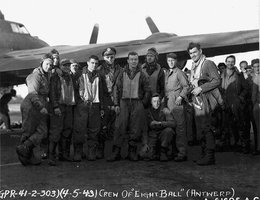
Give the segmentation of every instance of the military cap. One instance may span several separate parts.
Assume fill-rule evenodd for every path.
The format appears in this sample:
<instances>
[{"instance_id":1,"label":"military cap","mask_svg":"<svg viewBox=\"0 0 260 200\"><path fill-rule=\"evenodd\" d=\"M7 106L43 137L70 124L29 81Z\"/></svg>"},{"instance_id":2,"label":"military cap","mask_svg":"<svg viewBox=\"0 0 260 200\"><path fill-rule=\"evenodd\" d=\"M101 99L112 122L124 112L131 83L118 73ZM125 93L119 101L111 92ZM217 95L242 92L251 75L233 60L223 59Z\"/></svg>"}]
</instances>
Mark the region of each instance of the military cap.
<instances>
[{"instance_id":1,"label":"military cap","mask_svg":"<svg viewBox=\"0 0 260 200\"><path fill-rule=\"evenodd\" d=\"M72 64L70 63L72 62L68 59L62 59L60 63L60 65Z\"/></svg>"},{"instance_id":2,"label":"military cap","mask_svg":"<svg viewBox=\"0 0 260 200\"><path fill-rule=\"evenodd\" d=\"M46 59L52 59L52 55L49 53L47 53L43 55L42 60L42 61Z\"/></svg>"},{"instance_id":3,"label":"military cap","mask_svg":"<svg viewBox=\"0 0 260 200\"><path fill-rule=\"evenodd\" d=\"M170 58L177 59L177 55L174 53L169 53L168 55L167 53L167 58Z\"/></svg>"},{"instance_id":4,"label":"military cap","mask_svg":"<svg viewBox=\"0 0 260 200\"><path fill-rule=\"evenodd\" d=\"M147 55L150 54L155 55L153 56L158 56L158 52L157 52L156 48L153 47L147 50Z\"/></svg>"},{"instance_id":5,"label":"military cap","mask_svg":"<svg viewBox=\"0 0 260 200\"><path fill-rule=\"evenodd\" d=\"M73 64L78 64L78 62L74 59L70 59L70 63Z\"/></svg>"},{"instance_id":6,"label":"military cap","mask_svg":"<svg viewBox=\"0 0 260 200\"><path fill-rule=\"evenodd\" d=\"M102 53L102 56L115 55L116 53L116 52L115 48L111 47L106 48Z\"/></svg>"},{"instance_id":7,"label":"military cap","mask_svg":"<svg viewBox=\"0 0 260 200\"><path fill-rule=\"evenodd\" d=\"M59 53L56 49L52 49L50 52L52 55L55 54L59 55Z\"/></svg>"},{"instance_id":8,"label":"military cap","mask_svg":"<svg viewBox=\"0 0 260 200\"><path fill-rule=\"evenodd\" d=\"M152 94L152 98L155 97L160 97L159 93L155 92Z\"/></svg>"}]
</instances>

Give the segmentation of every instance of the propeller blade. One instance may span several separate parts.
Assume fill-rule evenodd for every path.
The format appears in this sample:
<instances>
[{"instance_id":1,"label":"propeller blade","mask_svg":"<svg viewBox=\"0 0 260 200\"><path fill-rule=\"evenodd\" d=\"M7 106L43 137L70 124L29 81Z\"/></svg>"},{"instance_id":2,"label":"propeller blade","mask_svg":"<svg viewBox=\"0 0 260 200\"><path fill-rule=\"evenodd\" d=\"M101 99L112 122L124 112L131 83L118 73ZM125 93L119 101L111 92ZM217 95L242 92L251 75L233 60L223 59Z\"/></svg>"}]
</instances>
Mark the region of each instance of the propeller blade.
<instances>
[{"instance_id":1,"label":"propeller blade","mask_svg":"<svg viewBox=\"0 0 260 200\"><path fill-rule=\"evenodd\" d=\"M146 20L148 27L149 25L149 28L153 35L153 33L156 33L161 32L159 30L150 16L148 16L147 18L146 16Z\"/></svg>"},{"instance_id":2,"label":"propeller blade","mask_svg":"<svg viewBox=\"0 0 260 200\"><path fill-rule=\"evenodd\" d=\"M96 44L97 42L99 29L99 25L97 24L95 24L92 31L91 37L89 43L90 44Z\"/></svg>"},{"instance_id":3,"label":"propeller blade","mask_svg":"<svg viewBox=\"0 0 260 200\"><path fill-rule=\"evenodd\" d=\"M5 20L5 18L2 12L1 11L0 9L0 19Z\"/></svg>"}]
</instances>

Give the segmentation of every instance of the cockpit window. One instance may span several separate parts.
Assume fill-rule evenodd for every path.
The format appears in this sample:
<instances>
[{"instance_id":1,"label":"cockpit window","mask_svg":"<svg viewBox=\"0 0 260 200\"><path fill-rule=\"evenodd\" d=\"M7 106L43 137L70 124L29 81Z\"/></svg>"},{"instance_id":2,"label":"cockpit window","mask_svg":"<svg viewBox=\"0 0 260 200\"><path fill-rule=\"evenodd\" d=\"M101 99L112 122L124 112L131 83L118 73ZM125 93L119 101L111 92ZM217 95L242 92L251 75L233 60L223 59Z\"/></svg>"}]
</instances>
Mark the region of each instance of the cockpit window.
<instances>
[{"instance_id":1,"label":"cockpit window","mask_svg":"<svg viewBox=\"0 0 260 200\"><path fill-rule=\"evenodd\" d=\"M29 33L25 27L24 25L20 24L11 23L11 27L13 31L14 32L24 34L29 34Z\"/></svg>"}]
</instances>

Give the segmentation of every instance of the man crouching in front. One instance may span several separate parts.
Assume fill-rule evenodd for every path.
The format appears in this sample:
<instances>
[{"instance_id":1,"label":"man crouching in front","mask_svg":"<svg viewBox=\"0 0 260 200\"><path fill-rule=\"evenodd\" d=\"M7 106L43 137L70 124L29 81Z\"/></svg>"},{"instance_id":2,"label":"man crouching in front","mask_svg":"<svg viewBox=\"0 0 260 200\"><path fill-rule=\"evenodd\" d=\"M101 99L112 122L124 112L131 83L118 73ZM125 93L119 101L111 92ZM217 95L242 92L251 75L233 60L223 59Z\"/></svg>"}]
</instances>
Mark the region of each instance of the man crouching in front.
<instances>
[{"instance_id":1,"label":"man crouching in front","mask_svg":"<svg viewBox=\"0 0 260 200\"><path fill-rule=\"evenodd\" d=\"M149 160L153 160L168 161L167 153L169 149L169 147L172 141L174 133L174 128L176 128L176 121L175 121L170 113L166 114L163 111L163 107L162 109L160 97L158 93L154 93L152 96L151 102L152 106L148 109L148 114L147 112L149 130L148 133L148 149L147 147L148 154L148 158Z\"/></svg>"}]
</instances>

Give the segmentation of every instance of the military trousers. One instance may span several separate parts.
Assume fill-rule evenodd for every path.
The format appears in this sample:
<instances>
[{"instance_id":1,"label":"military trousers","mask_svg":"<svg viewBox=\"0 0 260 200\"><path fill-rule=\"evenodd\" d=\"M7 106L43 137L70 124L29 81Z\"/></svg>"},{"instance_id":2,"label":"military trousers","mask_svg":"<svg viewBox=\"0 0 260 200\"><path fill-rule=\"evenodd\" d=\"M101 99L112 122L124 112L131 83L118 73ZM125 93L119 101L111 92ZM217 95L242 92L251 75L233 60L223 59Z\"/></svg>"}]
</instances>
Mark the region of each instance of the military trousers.
<instances>
[{"instance_id":1,"label":"military trousers","mask_svg":"<svg viewBox=\"0 0 260 200\"><path fill-rule=\"evenodd\" d=\"M22 127L23 131L22 136L22 141L24 141L28 139L36 146L40 145L43 138L47 137L48 128L47 125L47 115L43 114L40 113L39 109L35 108L32 104L29 98L25 98L21 105L22 123Z\"/></svg>"},{"instance_id":2,"label":"military trousers","mask_svg":"<svg viewBox=\"0 0 260 200\"><path fill-rule=\"evenodd\" d=\"M71 105L59 105L60 111L61 109L61 114L60 116L55 114L56 113L51 113L50 117L50 121L49 138L50 142L55 142L55 143L59 142L61 137L63 138L70 139L72 134L73 126L73 106Z\"/></svg>"},{"instance_id":3,"label":"military trousers","mask_svg":"<svg viewBox=\"0 0 260 200\"><path fill-rule=\"evenodd\" d=\"M76 144L83 143L87 142L92 145L97 145L98 143L98 138L100 130L101 125L100 104L101 103L90 103L80 102L77 106L75 112L74 129L73 134L74 143Z\"/></svg>"},{"instance_id":4,"label":"military trousers","mask_svg":"<svg viewBox=\"0 0 260 200\"><path fill-rule=\"evenodd\" d=\"M117 146L121 147L122 144L124 139L128 136L127 138L128 140L128 144L132 146L137 146L138 142L140 142L142 136L141 132L144 130L144 126L148 123L144 123L145 119L146 120L144 107L142 101L137 99L133 100L134 99L124 99L120 101L120 113L117 117L116 123L115 126L114 141L114 145Z\"/></svg>"}]
</instances>

